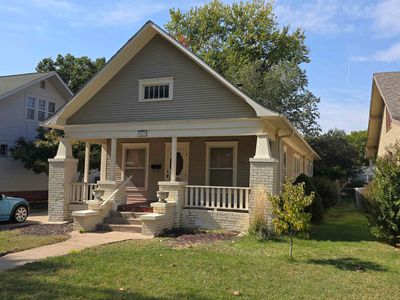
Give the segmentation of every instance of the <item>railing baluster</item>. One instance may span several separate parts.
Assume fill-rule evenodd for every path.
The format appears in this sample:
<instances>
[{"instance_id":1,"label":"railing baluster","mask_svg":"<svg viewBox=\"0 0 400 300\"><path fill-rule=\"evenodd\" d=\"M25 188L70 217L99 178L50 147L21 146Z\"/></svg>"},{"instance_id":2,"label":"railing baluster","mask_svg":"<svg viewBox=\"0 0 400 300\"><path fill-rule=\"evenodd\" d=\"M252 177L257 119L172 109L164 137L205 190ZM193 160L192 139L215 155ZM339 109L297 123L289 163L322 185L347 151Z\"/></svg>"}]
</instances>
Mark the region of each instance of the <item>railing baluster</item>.
<instances>
[{"instance_id":1,"label":"railing baluster","mask_svg":"<svg viewBox=\"0 0 400 300\"><path fill-rule=\"evenodd\" d=\"M188 193L189 195L189 190L190 188L186 186L185 189L185 197L184 204L185 206L189 206L190 205L189 202Z\"/></svg>"},{"instance_id":2,"label":"railing baluster","mask_svg":"<svg viewBox=\"0 0 400 300\"><path fill-rule=\"evenodd\" d=\"M244 207L243 198L243 190L239 190L239 204L238 208L243 209L241 208L246 208Z\"/></svg>"},{"instance_id":3,"label":"railing baluster","mask_svg":"<svg viewBox=\"0 0 400 300\"><path fill-rule=\"evenodd\" d=\"M190 201L189 205L191 206L195 206L193 204L195 203L193 202L194 200L193 196L194 190L194 188L192 187L190 187Z\"/></svg>"}]
</instances>

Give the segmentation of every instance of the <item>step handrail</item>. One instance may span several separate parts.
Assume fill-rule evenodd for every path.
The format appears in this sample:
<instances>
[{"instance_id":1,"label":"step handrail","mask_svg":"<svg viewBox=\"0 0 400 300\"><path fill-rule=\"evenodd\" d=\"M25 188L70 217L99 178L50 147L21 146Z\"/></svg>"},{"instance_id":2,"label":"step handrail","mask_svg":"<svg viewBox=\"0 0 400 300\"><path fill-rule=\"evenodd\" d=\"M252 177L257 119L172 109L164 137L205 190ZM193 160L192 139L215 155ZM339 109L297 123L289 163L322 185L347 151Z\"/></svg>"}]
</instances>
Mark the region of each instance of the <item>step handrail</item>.
<instances>
[{"instance_id":1,"label":"step handrail","mask_svg":"<svg viewBox=\"0 0 400 300\"><path fill-rule=\"evenodd\" d=\"M129 179L127 179L117 187L117 189L103 202L100 207L102 207L112 199L116 193L130 181L133 176L132 175L127 178Z\"/></svg>"}]
</instances>

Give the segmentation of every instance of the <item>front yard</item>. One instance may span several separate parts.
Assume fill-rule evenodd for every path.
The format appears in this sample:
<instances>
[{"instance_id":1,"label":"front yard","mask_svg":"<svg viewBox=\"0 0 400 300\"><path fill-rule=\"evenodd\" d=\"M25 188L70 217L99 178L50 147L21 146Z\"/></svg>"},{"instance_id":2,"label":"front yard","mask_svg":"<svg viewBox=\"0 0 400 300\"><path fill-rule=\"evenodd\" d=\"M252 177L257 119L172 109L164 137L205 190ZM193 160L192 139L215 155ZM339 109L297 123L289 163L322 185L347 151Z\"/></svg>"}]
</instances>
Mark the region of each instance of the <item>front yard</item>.
<instances>
[{"instance_id":1,"label":"front yard","mask_svg":"<svg viewBox=\"0 0 400 300\"><path fill-rule=\"evenodd\" d=\"M323 225L314 227L310 240L296 239L294 247L294 261L288 261L288 245L286 239L264 242L259 242L249 237L232 239L189 246L168 238L162 238L144 241L130 241L91 249L35 263L1 274L0 299L7 299L228 299L232 298L257 299L290 298L294 299L325 298L379 298L396 299L400 298L400 252L389 246L378 242L371 236L367 227L365 217L348 204L343 205L330 211Z\"/></svg>"}]
</instances>

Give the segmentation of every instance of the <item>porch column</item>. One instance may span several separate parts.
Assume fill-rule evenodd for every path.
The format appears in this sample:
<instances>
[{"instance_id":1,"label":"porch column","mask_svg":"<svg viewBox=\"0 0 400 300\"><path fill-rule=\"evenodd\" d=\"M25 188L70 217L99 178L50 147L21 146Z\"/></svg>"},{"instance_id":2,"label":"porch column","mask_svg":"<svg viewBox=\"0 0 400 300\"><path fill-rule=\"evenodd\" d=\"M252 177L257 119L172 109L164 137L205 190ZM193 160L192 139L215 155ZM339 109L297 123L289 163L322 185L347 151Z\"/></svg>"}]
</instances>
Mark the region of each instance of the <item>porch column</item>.
<instances>
[{"instance_id":1,"label":"porch column","mask_svg":"<svg viewBox=\"0 0 400 300\"><path fill-rule=\"evenodd\" d=\"M106 180L106 176L107 166L106 167L107 161L107 144L102 144L101 147L101 154L100 171L100 181L102 181L102 182Z\"/></svg>"},{"instance_id":2,"label":"porch column","mask_svg":"<svg viewBox=\"0 0 400 300\"><path fill-rule=\"evenodd\" d=\"M264 214L271 226L272 216L271 205L267 195L278 193L278 166L279 161L272 157L268 135L266 134L261 134L257 136L255 156L249 159L250 163L250 172L249 185L251 189L249 203L249 211L250 221L252 221L255 213L259 211L260 207L265 210Z\"/></svg>"},{"instance_id":3,"label":"porch column","mask_svg":"<svg viewBox=\"0 0 400 300\"><path fill-rule=\"evenodd\" d=\"M171 150L171 173L170 180L171 182L175 182L176 180L176 171L177 153L177 137L172 137Z\"/></svg>"},{"instance_id":4,"label":"porch column","mask_svg":"<svg viewBox=\"0 0 400 300\"><path fill-rule=\"evenodd\" d=\"M91 144L88 142L86 142L85 147L85 154L84 167L83 184L84 182L83 191L83 196L85 200L87 200L88 192L89 175L90 163L90 150Z\"/></svg>"},{"instance_id":5,"label":"porch column","mask_svg":"<svg viewBox=\"0 0 400 300\"><path fill-rule=\"evenodd\" d=\"M49 176L48 199L48 209L49 221L66 221L69 217L69 206L71 194L71 183L76 181L77 177L77 168L78 160L73 158L72 153L71 140L62 137L59 144L57 153L55 157L49 160Z\"/></svg>"},{"instance_id":6,"label":"porch column","mask_svg":"<svg viewBox=\"0 0 400 300\"><path fill-rule=\"evenodd\" d=\"M115 181L115 172L116 166L117 144L117 140L118 139L114 138L112 139L111 140L111 154L110 171L110 181Z\"/></svg>"}]
</instances>

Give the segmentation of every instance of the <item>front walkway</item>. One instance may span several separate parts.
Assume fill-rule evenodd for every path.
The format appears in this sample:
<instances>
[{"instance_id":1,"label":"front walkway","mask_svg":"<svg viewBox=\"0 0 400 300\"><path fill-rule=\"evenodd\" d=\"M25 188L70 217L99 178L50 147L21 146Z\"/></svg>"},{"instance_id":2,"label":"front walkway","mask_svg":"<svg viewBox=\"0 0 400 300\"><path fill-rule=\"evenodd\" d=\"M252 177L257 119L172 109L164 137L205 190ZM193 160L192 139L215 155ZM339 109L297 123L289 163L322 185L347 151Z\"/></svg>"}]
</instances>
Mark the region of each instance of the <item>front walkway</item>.
<instances>
[{"instance_id":1,"label":"front walkway","mask_svg":"<svg viewBox=\"0 0 400 300\"><path fill-rule=\"evenodd\" d=\"M35 261L51 257L65 255L74 250L81 250L87 248L126 240L143 239L144 237L139 233L111 232L101 232L80 234L76 232L71 232L71 238L63 242L23 251L10 254L0 257L0 272L6 270L11 269Z\"/></svg>"}]
</instances>

